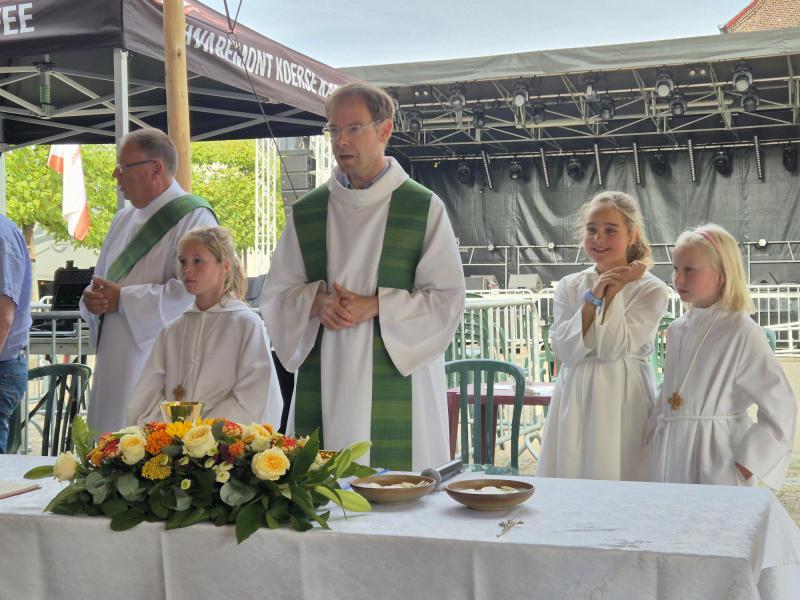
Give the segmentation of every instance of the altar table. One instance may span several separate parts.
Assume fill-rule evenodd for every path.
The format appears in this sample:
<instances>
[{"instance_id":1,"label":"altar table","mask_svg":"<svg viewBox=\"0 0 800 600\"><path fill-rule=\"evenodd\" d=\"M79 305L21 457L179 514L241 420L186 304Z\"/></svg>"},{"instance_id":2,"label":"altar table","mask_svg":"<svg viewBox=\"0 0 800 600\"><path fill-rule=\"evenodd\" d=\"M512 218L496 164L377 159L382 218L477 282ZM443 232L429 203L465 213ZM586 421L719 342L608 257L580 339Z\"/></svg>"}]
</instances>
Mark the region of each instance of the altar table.
<instances>
[{"instance_id":1,"label":"altar table","mask_svg":"<svg viewBox=\"0 0 800 600\"><path fill-rule=\"evenodd\" d=\"M346 599L540 599L687 600L796 599L800 585L798 574L800 532L770 492L764 489L602 481L526 478L537 486L532 500L507 512L476 512L461 506L439 490L409 505L375 505L372 513L344 516L338 507L332 508L331 531L261 530L237 547L232 527L203 524L167 532L162 523L144 523L127 532L113 533L106 518L57 516L40 511L61 486L52 480L42 480L43 490L0 501L0 597L12 599L156 599L185 600L201 598ZM53 460L39 457L0 456L0 480L18 479L27 469ZM525 521L498 538L498 521L511 517Z\"/></svg>"}]
</instances>

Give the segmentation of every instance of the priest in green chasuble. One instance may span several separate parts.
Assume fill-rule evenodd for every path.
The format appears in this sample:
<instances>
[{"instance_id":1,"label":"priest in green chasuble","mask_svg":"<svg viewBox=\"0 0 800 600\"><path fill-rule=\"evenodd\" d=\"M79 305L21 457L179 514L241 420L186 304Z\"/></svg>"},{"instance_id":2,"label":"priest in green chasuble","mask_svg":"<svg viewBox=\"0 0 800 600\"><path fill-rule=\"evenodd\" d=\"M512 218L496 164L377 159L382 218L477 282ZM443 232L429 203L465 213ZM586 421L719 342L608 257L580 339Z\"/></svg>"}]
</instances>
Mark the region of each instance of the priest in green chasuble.
<instances>
[{"instance_id":1,"label":"priest in green chasuble","mask_svg":"<svg viewBox=\"0 0 800 600\"><path fill-rule=\"evenodd\" d=\"M418 470L449 460L446 392L443 355L462 316L466 292L458 247L442 200L410 177L397 162L383 153L392 131L393 101L383 90L358 82L338 88L327 100L328 132L337 165L329 181L295 203L275 252L261 299L261 310L277 355L289 371L300 371L286 432L302 436L320 427L324 449L339 449L359 440L372 440L369 462L375 467Z\"/></svg>"},{"instance_id":2,"label":"priest in green chasuble","mask_svg":"<svg viewBox=\"0 0 800 600\"><path fill-rule=\"evenodd\" d=\"M217 225L217 220L206 200L186 193L175 180L178 158L176 148L166 134L157 129L147 128L130 133L122 139L114 172L119 188L130 205L117 211L101 248L92 285L86 288L81 299L81 313L90 326L91 340L97 354L88 412L90 429L100 432L116 431L127 426L127 405L154 342L163 328L183 313L194 300L178 278L177 246L180 239L194 227Z\"/></svg>"}]
</instances>

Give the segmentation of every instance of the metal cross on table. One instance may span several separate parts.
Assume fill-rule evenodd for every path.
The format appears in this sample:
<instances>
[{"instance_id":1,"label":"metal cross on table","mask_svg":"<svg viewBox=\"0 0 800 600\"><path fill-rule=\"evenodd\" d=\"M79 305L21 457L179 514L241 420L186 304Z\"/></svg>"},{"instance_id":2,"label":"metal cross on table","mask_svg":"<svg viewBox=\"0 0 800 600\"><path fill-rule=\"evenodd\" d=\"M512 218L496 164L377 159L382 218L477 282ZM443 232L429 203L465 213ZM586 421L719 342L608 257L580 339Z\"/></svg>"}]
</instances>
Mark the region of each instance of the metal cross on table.
<instances>
[{"instance_id":1,"label":"metal cross on table","mask_svg":"<svg viewBox=\"0 0 800 600\"><path fill-rule=\"evenodd\" d=\"M498 525L501 529L501 530L496 537L500 537L514 527L519 526L524 524L524 521L516 519L508 519L498 523Z\"/></svg>"}]
</instances>

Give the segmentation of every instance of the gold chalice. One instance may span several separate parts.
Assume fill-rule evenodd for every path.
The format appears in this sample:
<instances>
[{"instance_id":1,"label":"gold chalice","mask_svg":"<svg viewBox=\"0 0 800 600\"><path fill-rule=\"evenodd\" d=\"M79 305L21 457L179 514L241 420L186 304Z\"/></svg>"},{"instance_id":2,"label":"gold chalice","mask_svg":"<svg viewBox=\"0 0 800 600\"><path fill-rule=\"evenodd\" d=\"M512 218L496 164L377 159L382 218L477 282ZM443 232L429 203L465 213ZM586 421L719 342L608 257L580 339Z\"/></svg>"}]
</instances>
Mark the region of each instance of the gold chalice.
<instances>
[{"instance_id":1,"label":"gold chalice","mask_svg":"<svg viewBox=\"0 0 800 600\"><path fill-rule=\"evenodd\" d=\"M166 422L183 422L194 423L201 417L204 407L204 402L186 401L167 401L160 404L161 412Z\"/></svg>"}]
</instances>

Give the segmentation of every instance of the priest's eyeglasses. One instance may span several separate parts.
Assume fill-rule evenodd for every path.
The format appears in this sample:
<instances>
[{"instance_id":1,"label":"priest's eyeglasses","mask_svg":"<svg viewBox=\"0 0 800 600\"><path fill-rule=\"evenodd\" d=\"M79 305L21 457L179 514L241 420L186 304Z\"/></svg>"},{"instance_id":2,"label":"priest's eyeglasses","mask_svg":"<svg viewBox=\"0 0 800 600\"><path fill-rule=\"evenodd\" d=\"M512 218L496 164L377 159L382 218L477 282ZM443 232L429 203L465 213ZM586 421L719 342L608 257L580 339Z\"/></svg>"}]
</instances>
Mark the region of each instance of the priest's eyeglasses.
<instances>
[{"instance_id":1,"label":"priest's eyeglasses","mask_svg":"<svg viewBox=\"0 0 800 600\"><path fill-rule=\"evenodd\" d=\"M145 165L143 164L154 163L158 161L154 159L145 160L129 163L122 163L116 162L116 168L120 174L123 174L126 170L136 166Z\"/></svg>"},{"instance_id":2,"label":"priest's eyeglasses","mask_svg":"<svg viewBox=\"0 0 800 600\"><path fill-rule=\"evenodd\" d=\"M322 132L328 134L332 140L336 140L343 132L349 137L356 137L362 135L366 130L366 129L383 121L381 120L375 120L366 124L359 124L349 125L342 127L335 126L328 124L322 128Z\"/></svg>"}]
</instances>

